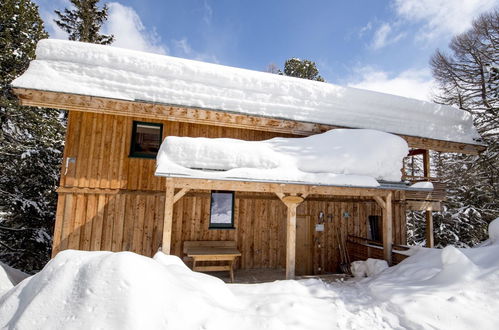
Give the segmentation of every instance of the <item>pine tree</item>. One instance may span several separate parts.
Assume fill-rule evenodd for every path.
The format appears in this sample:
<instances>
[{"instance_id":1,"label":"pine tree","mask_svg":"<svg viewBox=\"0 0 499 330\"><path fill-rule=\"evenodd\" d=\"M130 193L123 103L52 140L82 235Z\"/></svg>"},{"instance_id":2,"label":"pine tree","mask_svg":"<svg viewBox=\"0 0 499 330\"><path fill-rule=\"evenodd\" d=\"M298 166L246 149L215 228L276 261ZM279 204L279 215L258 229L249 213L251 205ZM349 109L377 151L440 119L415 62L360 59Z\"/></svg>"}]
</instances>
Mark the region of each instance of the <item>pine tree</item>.
<instances>
[{"instance_id":1,"label":"pine tree","mask_svg":"<svg viewBox=\"0 0 499 330\"><path fill-rule=\"evenodd\" d=\"M55 190L60 166L64 129L60 119L60 111L51 109L42 109L20 106L9 87L10 82L26 70L30 60L34 59L36 43L47 36L38 13L38 7L29 0L0 0L0 7L0 173L0 259L14 267L30 272L40 269L49 260L51 244L51 233L54 223L56 196Z\"/></svg>"},{"instance_id":2,"label":"pine tree","mask_svg":"<svg viewBox=\"0 0 499 330\"><path fill-rule=\"evenodd\" d=\"M74 9L69 9L65 8L63 12L56 10L55 11L59 18L58 20L54 20L58 26L69 34L69 40L73 40L106 45L111 44L114 40L114 35L103 35L99 33L101 26L107 19L107 14L108 8L105 4L101 10L97 6L98 0L70 0L74 7Z\"/></svg>"},{"instance_id":3,"label":"pine tree","mask_svg":"<svg viewBox=\"0 0 499 330\"><path fill-rule=\"evenodd\" d=\"M443 155L440 170L444 180L448 185L448 200L445 204L445 210L434 217L436 232L435 241L441 245L452 244L464 246L474 245L484 238L486 234L487 223L499 216L499 79L498 75L499 61L499 11L495 10L476 18L470 30L453 38L449 47L451 51L450 55L437 50L430 62L434 77L439 86L440 93L435 100L439 103L453 105L473 115L475 125L488 146L486 151L478 156L453 154Z\"/></svg>"},{"instance_id":4,"label":"pine tree","mask_svg":"<svg viewBox=\"0 0 499 330\"><path fill-rule=\"evenodd\" d=\"M323 82L325 81L323 77L320 76L317 68L315 62L308 60L303 60L296 58L291 58L285 62L284 69L284 75L289 76L312 80Z\"/></svg>"}]
</instances>

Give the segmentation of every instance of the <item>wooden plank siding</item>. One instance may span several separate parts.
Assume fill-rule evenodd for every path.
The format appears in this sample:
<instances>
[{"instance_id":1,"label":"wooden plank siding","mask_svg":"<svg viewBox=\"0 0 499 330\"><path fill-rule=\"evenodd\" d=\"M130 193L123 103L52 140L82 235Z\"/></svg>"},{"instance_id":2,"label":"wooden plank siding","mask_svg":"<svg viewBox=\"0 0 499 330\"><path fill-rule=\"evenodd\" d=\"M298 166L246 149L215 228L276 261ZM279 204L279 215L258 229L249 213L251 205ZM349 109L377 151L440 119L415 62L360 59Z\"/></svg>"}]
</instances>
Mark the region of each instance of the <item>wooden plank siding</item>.
<instances>
[{"instance_id":1,"label":"wooden plank siding","mask_svg":"<svg viewBox=\"0 0 499 330\"><path fill-rule=\"evenodd\" d=\"M74 163L63 162L53 247L53 255L64 249L130 251L151 257L161 245L163 229L165 178L154 177L155 159L129 158L132 120L147 121L143 118L70 111L69 116L68 132L64 155L75 159ZM208 229L210 212L210 195L208 191L190 191L174 204L171 247L172 253L182 258L183 241L208 240L236 241L238 250L242 253L235 268L284 268L286 260L286 207L276 194L240 192L236 193L234 222L236 229ZM375 201L365 197L330 197L310 195L297 209L297 217L309 217L313 224L318 223L320 212L324 214L324 232L313 232L313 261L315 273L337 271L339 262L338 242L334 230L338 231L342 240L346 240L347 235L367 236L367 219L369 215L381 215L381 210ZM170 135L182 136L227 137L248 140L260 140L280 136L292 136L280 133L167 121L151 120L151 122L163 123L163 138ZM394 196L393 215L393 241L397 244L406 244L405 209L403 193L399 192Z\"/></svg>"},{"instance_id":2,"label":"wooden plank siding","mask_svg":"<svg viewBox=\"0 0 499 330\"><path fill-rule=\"evenodd\" d=\"M152 257L161 245L164 202L163 193L138 194L128 191L121 191L115 194L107 193L60 193L60 212L69 216L64 219L65 230L56 230L54 238L54 254L63 249L130 251ZM172 253L182 258L183 242L199 240L234 240L242 255L235 268L249 269L256 268L285 268L286 234L286 207L279 199L269 194L236 194L235 223L236 229L208 229L210 197L209 192L199 192L188 193L176 203L174 209L172 235ZM316 199L312 198L301 203L297 211L298 217L311 217L313 224L318 221L320 212L324 213L324 240L319 248L314 244L314 257L324 261L318 264L324 272L333 272L338 270L339 258L338 244L334 231L338 230L343 241L349 235L367 237L367 215L381 215L381 210L375 201L361 198L352 198L345 202L341 199ZM393 241L397 244L406 244L404 203L395 202L393 206L394 222ZM349 218L344 217L345 212L349 212Z\"/></svg>"}]
</instances>

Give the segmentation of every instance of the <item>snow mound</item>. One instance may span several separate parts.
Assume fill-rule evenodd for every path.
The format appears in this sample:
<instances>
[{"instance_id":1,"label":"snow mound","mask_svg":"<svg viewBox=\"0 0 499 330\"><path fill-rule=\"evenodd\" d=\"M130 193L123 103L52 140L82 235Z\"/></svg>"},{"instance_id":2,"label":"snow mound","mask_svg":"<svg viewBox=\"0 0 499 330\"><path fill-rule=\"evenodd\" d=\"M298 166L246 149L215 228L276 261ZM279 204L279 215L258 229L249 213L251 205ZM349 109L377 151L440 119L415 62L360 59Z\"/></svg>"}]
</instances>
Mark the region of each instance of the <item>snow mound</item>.
<instances>
[{"instance_id":1,"label":"snow mound","mask_svg":"<svg viewBox=\"0 0 499 330\"><path fill-rule=\"evenodd\" d=\"M367 186L378 186L376 179L392 181L400 181L401 175L402 160L408 151L407 143L400 137L379 131L363 129L336 129L324 133L302 138L275 138L264 141L247 141L223 138L212 139L170 136L165 139L158 153L156 175L182 175L203 178L211 178L228 179L232 178L325 184Z\"/></svg>"},{"instance_id":2,"label":"snow mound","mask_svg":"<svg viewBox=\"0 0 499 330\"><path fill-rule=\"evenodd\" d=\"M159 256L155 260L127 252L114 253L108 252L86 252L69 250L60 253L39 273L24 281L0 298L0 327L5 328L15 324L15 328L28 329L156 329L166 328L175 329L223 328L228 324L235 328L236 324L232 323L229 311L237 311L238 302L225 284L219 279L200 273L190 271L176 256Z\"/></svg>"},{"instance_id":3,"label":"snow mound","mask_svg":"<svg viewBox=\"0 0 499 330\"><path fill-rule=\"evenodd\" d=\"M384 260L369 258L364 261L355 261L351 263L351 270L354 277L371 277L377 275L389 267L387 262Z\"/></svg>"},{"instance_id":4,"label":"snow mound","mask_svg":"<svg viewBox=\"0 0 499 330\"><path fill-rule=\"evenodd\" d=\"M397 314L402 327L413 329L496 329L499 324L499 257L499 244L486 247L462 249L449 246L443 249L418 248L413 255L399 264L384 271L374 278L361 283L361 287L377 301L384 301L386 305L386 310Z\"/></svg>"},{"instance_id":5,"label":"snow mound","mask_svg":"<svg viewBox=\"0 0 499 330\"><path fill-rule=\"evenodd\" d=\"M0 263L0 295L5 292L9 290L23 280L29 276L29 275L25 273L11 267L1 262Z\"/></svg>"},{"instance_id":6,"label":"snow mound","mask_svg":"<svg viewBox=\"0 0 499 330\"><path fill-rule=\"evenodd\" d=\"M499 218L497 218L491 222L488 227L489 238L492 243L499 243Z\"/></svg>"},{"instance_id":7,"label":"snow mound","mask_svg":"<svg viewBox=\"0 0 499 330\"><path fill-rule=\"evenodd\" d=\"M126 100L136 100L243 113L253 115L354 128L369 128L399 134L474 144L480 138L469 113L448 106L370 91L290 77L147 53L101 45L62 40L49 39L38 41L35 60L30 62L28 70L11 84L15 87L78 94Z\"/></svg>"},{"instance_id":8,"label":"snow mound","mask_svg":"<svg viewBox=\"0 0 499 330\"><path fill-rule=\"evenodd\" d=\"M245 330L264 329L452 329L497 329L499 322L499 244L486 247L469 249L446 248L442 250L421 248L415 250L414 254L398 265L387 269L369 278L348 282L328 284L316 279L296 281L277 281L272 283L227 285L218 279L208 275L192 272L179 258L158 253L152 258L129 253L66 251L60 253L39 273L26 279L0 297L0 328L19 329L235 329ZM368 266L378 271L383 267L377 259Z\"/></svg>"}]
</instances>

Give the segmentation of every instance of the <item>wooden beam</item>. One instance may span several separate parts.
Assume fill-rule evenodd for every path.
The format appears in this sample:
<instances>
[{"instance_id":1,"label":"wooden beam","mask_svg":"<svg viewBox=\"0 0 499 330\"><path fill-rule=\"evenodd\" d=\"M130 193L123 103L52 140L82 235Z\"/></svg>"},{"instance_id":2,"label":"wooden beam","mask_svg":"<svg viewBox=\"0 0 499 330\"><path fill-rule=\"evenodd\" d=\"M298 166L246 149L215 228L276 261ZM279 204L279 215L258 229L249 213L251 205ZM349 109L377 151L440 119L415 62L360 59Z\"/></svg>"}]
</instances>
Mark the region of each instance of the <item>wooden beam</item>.
<instances>
[{"instance_id":1,"label":"wooden beam","mask_svg":"<svg viewBox=\"0 0 499 330\"><path fill-rule=\"evenodd\" d=\"M175 194L173 201L173 203L175 203L183 197L190 189L188 188L182 188L180 191Z\"/></svg>"},{"instance_id":2,"label":"wooden beam","mask_svg":"<svg viewBox=\"0 0 499 330\"><path fill-rule=\"evenodd\" d=\"M442 207L441 206L441 202L437 201L425 201L407 200L406 203L406 210L423 211L431 210L434 211L441 211Z\"/></svg>"},{"instance_id":3,"label":"wooden beam","mask_svg":"<svg viewBox=\"0 0 499 330\"><path fill-rule=\"evenodd\" d=\"M275 192L275 193L280 200L282 201L285 196L285 194L281 192Z\"/></svg>"},{"instance_id":4,"label":"wooden beam","mask_svg":"<svg viewBox=\"0 0 499 330\"><path fill-rule=\"evenodd\" d=\"M408 156L412 156L424 154L426 150L424 149L413 149L409 151Z\"/></svg>"},{"instance_id":5,"label":"wooden beam","mask_svg":"<svg viewBox=\"0 0 499 330\"><path fill-rule=\"evenodd\" d=\"M386 204L380 196L373 196L373 198L382 209L386 209Z\"/></svg>"},{"instance_id":6,"label":"wooden beam","mask_svg":"<svg viewBox=\"0 0 499 330\"><path fill-rule=\"evenodd\" d=\"M299 184L287 183L276 183L245 181L216 180L210 179L182 178L175 178L175 188L187 188L195 190L225 190L249 192L254 192L275 193L279 198L279 194L288 194L315 195L346 196L366 197L379 196L385 196L389 190L384 189L355 187L327 186L320 186Z\"/></svg>"},{"instance_id":7,"label":"wooden beam","mask_svg":"<svg viewBox=\"0 0 499 330\"><path fill-rule=\"evenodd\" d=\"M55 92L18 88L13 88L14 92L19 98L22 105L62 109L72 111L90 112L164 120L202 124L282 133L306 136L315 134L338 128L356 128L283 119L232 113L231 112L208 109L191 108L179 106L139 101L133 101ZM444 152L454 152L470 154L478 154L487 148L482 145L461 143L397 134L406 140L411 148L429 149Z\"/></svg>"},{"instance_id":8,"label":"wooden beam","mask_svg":"<svg viewBox=\"0 0 499 330\"><path fill-rule=\"evenodd\" d=\"M172 228L173 218L174 196L174 186L172 178L167 178L166 181L165 204L164 217L163 231L162 240L162 252L166 254L170 254L171 250L171 244Z\"/></svg>"},{"instance_id":9,"label":"wooden beam","mask_svg":"<svg viewBox=\"0 0 499 330\"><path fill-rule=\"evenodd\" d=\"M435 247L434 246L433 223L432 209L425 211L425 214L426 224L425 229L426 247L431 248Z\"/></svg>"},{"instance_id":10,"label":"wooden beam","mask_svg":"<svg viewBox=\"0 0 499 330\"><path fill-rule=\"evenodd\" d=\"M423 156L424 172L424 177L431 177L430 168L431 168L430 159L430 155L429 150L424 150Z\"/></svg>"},{"instance_id":11,"label":"wooden beam","mask_svg":"<svg viewBox=\"0 0 499 330\"><path fill-rule=\"evenodd\" d=\"M385 203L386 207L383 210L383 248L384 258L390 266L392 263L392 239L393 241L392 234L392 225L393 221L392 212L392 195L390 192L385 199Z\"/></svg>"}]
</instances>

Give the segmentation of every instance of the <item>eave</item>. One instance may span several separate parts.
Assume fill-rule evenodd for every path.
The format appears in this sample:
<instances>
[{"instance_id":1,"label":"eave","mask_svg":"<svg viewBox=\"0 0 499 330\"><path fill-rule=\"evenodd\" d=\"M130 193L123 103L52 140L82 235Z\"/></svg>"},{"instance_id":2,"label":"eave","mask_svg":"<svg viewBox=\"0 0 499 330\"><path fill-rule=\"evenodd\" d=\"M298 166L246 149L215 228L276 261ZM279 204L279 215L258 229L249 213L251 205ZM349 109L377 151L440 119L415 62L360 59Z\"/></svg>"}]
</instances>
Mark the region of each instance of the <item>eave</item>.
<instances>
[{"instance_id":1,"label":"eave","mask_svg":"<svg viewBox=\"0 0 499 330\"><path fill-rule=\"evenodd\" d=\"M156 120L164 120L246 129L274 132L296 135L307 136L338 128L360 128L358 127L345 127L291 120L243 114L217 110L187 107L166 104L138 101L122 100L84 95L19 88L13 88L14 92L18 97L22 105L29 106L35 106L73 111L77 111L146 118ZM439 140L421 137L404 135L394 133L406 140L410 147L445 152L452 152L476 155L484 151L487 146L480 144L470 144L458 142Z\"/></svg>"}]
</instances>

